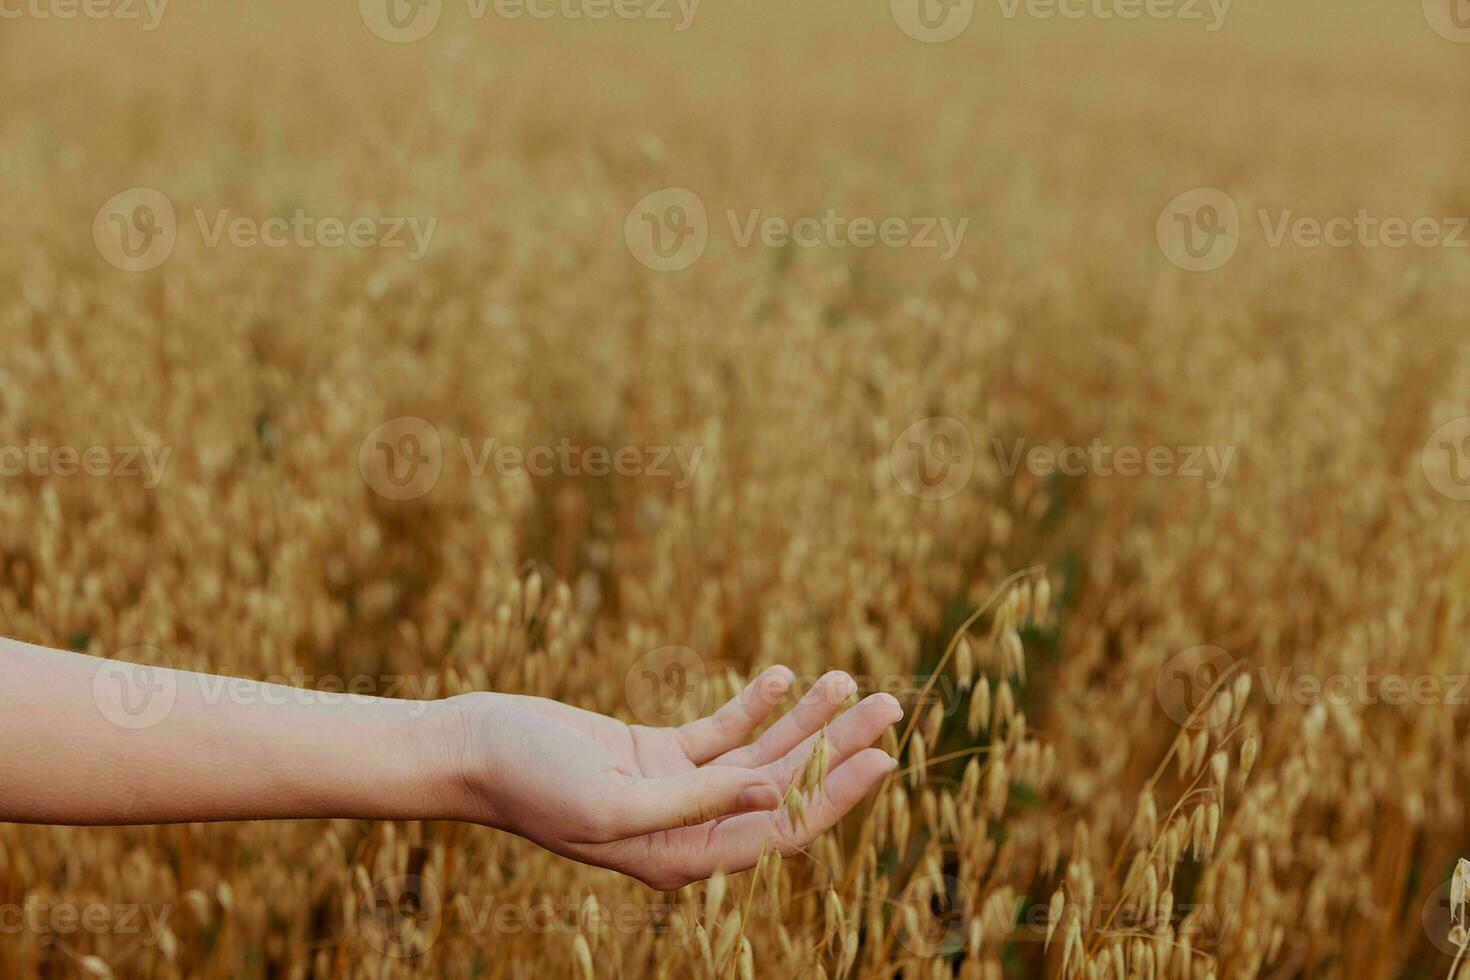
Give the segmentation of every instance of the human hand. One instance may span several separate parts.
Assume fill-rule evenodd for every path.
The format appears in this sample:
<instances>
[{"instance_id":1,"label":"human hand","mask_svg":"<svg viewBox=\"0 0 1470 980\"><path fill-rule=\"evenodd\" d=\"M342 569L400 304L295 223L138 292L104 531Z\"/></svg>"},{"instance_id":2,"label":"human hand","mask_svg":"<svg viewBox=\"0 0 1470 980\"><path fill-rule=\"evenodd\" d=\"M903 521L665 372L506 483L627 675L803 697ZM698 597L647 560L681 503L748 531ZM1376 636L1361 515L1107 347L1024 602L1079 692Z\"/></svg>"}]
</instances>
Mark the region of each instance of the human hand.
<instances>
[{"instance_id":1,"label":"human hand","mask_svg":"<svg viewBox=\"0 0 1470 980\"><path fill-rule=\"evenodd\" d=\"M857 685L848 674L836 670L823 676L797 706L749 745L746 741L789 690L794 678L786 667L770 667L713 715L673 728L639 726L543 698L485 692L450 698L451 770L459 774L463 818L519 834L558 854L628 874L655 888L669 891L722 870L733 873L754 866L767 843L789 856L836 823L896 765L895 760L872 745L903 713L892 694L874 694L832 720ZM805 819L797 824L779 801L805 765L821 730L828 723L829 773L823 790L811 788Z\"/></svg>"}]
</instances>

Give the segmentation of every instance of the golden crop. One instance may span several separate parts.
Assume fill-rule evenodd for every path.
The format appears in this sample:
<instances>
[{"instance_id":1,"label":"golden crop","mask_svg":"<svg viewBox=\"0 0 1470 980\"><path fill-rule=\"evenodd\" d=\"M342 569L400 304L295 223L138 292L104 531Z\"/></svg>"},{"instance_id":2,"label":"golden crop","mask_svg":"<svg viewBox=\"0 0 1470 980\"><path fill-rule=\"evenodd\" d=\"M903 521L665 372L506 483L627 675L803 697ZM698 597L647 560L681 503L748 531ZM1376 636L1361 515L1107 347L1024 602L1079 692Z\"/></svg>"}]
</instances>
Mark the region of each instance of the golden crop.
<instances>
[{"instance_id":1,"label":"golden crop","mask_svg":"<svg viewBox=\"0 0 1470 980\"><path fill-rule=\"evenodd\" d=\"M1435 34L1416 5L1239 4L1217 31L1186 21L1042 18L978 3L968 30L941 45L906 37L886 4L703 4L693 20L508 18L447 2L432 34L404 44L375 37L354 5L172 3L153 31L122 19L0 19L0 446L33 451L0 479L0 632L27 641L315 687L358 679L370 693L422 698L481 688L544 694L634 720L676 721L713 706L764 665L784 661L808 682L832 666L904 700L900 770L808 855L663 894L478 826L331 821L102 829L0 826L0 977L289 977L1440 978L1452 971L1451 871L1469 848L1470 503L1444 491L1470 470L1470 430L1436 431L1470 414L1469 250L1271 241L1281 220L1465 215L1464 48ZM819 243L766 244L758 222L829 213L967 223L958 249ZM1236 254L1215 271L1183 271L1159 245L1161 209L1194 187L1222 188L1240 209ZM173 253L144 272L119 269L95 240L99 207L130 187L160 191L176 212ZM690 190L705 208L708 244L688 268L660 272L635 256L636 202L667 187ZM437 219L425 248L312 245L298 227L269 247L215 229L307 217ZM438 461L434 484L394 492L375 432L404 416L425 420L382 440ZM107 450L105 475L55 473L57 447ZM623 472L588 474L588 447L638 450ZM128 448L169 453L158 480L123 472ZM493 453L570 451L538 475ZM1120 449L1173 454L1128 476ZM55 912L102 907L95 930Z\"/></svg>"}]
</instances>

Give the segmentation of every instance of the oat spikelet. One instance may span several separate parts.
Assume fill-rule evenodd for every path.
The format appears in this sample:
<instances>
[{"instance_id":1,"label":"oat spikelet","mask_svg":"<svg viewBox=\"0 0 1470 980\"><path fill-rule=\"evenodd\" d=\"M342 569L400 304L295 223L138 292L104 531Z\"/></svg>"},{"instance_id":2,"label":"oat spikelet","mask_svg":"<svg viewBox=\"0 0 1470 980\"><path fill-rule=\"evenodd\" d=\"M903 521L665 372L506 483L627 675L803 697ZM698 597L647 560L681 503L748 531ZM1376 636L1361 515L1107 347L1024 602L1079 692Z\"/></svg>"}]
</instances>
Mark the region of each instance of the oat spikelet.
<instances>
[{"instance_id":1,"label":"oat spikelet","mask_svg":"<svg viewBox=\"0 0 1470 980\"><path fill-rule=\"evenodd\" d=\"M802 793L793 785L788 788L783 798L783 804L787 810L792 822L792 826L804 832L807 824L807 813L806 802Z\"/></svg>"},{"instance_id":2,"label":"oat spikelet","mask_svg":"<svg viewBox=\"0 0 1470 980\"><path fill-rule=\"evenodd\" d=\"M1243 782L1249 775L1256 761L1259 751L1259 739L1255 731L1251 731L1246 736L1241 746L1240 752L1239 779Z\"/></svg>"},{"instance_id":3,"label":"oat spikelet","mask_svg":"<svg viewBox=\"0 0 1470 980\"><path fill-rule=\"evenodd\" d=\"M924 785L927 777L927 756L924 736L922 732L915 730L910 746L910 764L909 783L916 788Z\"/></svg>"},{"instance_id":4,"label":"oat spikelet","mask_svg":"<svg viewBox=\"0 0 1470 980\"><path fill-rule=\"evenodd\" d=\"M973 682L975 669L975 658L972 644L970 638L966 635L961 635L956 648L955 669L957 676L958 690L963 691L969 689Z\"/></svg>"},{"instance_id":5,"label":"oat spikelet","mask_svg":"<svg viewBox=\"0 0 1470 980\"><path fill-rule=\"evenodd\" d=\"M1059 887L1054 893L1050 899L1044 945L1044 950L1048 950L1058 923L1060 922L1065 906L1065 902L1063 889Z\"/></svg>"},{"instance_id":6,"label":"oat spikelet","mask_svg":"<svg viewBox=\"0 0 1470 980\"><path fill-rule=\"evenodd\" d=\"M971 736L977 736L981 729L989 726L989 722L991 706L991 692L988 677L982 675L978 683L971 692L967 716L967 729Z\"/></svg>"},{"instance_id":7,"label":"oat spikelet","mask_svg":"<svg viewBox=\"0 0 1470 980\"><path fill-rule=\"evenodd\" d=\"M834 936L841 934L843 930L844 914L842 903L835 890L829 889L826 895L824 906L824 929L822 941L823 946L829 944Z\"/></svg>"},{"instance_id":8,"label":"oat spikelet","mask_svg":"<svg viewBox=\"0 0 1470 980\"><path fill-rule=\"evenodd\" d=\"M809 792L814 790L824 794L829 762L829 745L827 731L825 727L819 732L801 776L799 784L802 789Z\"/></svg>"},{"instance_id":9,"label":"oat spikelet","mask_svg":"<svg viewBox=\"0 0 1470 980\"><path fill-rule=\"evenodd\" d=\"M586 937L579 933L574 937L572 947L573 958L576 964L581 980L594 980L594 972L591 952Z\"/></svg>"}]
</instances>

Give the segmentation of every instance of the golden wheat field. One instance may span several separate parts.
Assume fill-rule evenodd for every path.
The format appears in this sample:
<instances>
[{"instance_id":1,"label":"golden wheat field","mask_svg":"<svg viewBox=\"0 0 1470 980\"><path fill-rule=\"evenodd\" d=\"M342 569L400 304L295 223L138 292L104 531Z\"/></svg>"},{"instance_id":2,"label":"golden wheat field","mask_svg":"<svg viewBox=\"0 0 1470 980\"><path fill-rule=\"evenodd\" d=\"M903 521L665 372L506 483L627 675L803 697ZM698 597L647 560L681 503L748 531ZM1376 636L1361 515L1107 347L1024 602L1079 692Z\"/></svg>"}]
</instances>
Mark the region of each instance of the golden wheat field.
<instances>
[{"instance_id":1,"label":"golden wheat field","mask_svg":"<svg viewBox=\"0 0 1470 980\"><path fill-rule=\"evenodd\" d=\"M706 713L768 664L787 663L806 688L831 667L900 698L906 718L881 741L900 767L809 851L666 892L553 855L513 835L461 823L306 820L90 828L0 824L0 977L233 978L1069 978L1453 978L1459 970L1470 846L1470 233L1464 100L1470 33L1456 0L1371 4L1102 0L676 3L672 0L364 0L359 4L0 0L0 634L36 644L314 688L418 699L485 689L543 695L647 725Z\"/></svg>"}]
</instances>

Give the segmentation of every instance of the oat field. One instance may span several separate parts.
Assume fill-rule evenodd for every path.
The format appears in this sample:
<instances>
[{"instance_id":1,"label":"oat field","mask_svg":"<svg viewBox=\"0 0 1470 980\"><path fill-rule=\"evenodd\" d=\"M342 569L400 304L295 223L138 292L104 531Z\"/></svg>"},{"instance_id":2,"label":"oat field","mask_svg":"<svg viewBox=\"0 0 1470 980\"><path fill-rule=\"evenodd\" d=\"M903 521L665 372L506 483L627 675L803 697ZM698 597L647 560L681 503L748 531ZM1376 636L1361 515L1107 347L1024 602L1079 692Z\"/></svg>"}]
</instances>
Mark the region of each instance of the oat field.
<instances>
[{"instance_id":1,"label":"oat field","mask_svg":"<svg viewBox=\"0 0 1470 980\"><path fill-rule=\"evenodd\" d=\"M235 978L1216 978L1446 978L1459 969L1457 859L1470 854L1470 181L1464 98L1470 55L1452 0L1391 4L893 0L889 3L364 0L359 4L0 0L0 633L33 643L319 688L419 699L484 689L540 694L651 725L704 713L769 664L789 664L806 687L830 667L899 697L907 717L883 743L900 768L808 853L665 893L475 825L334 820L108 828L0 825L0 977Z\"/></svg>"}]
</instances>

